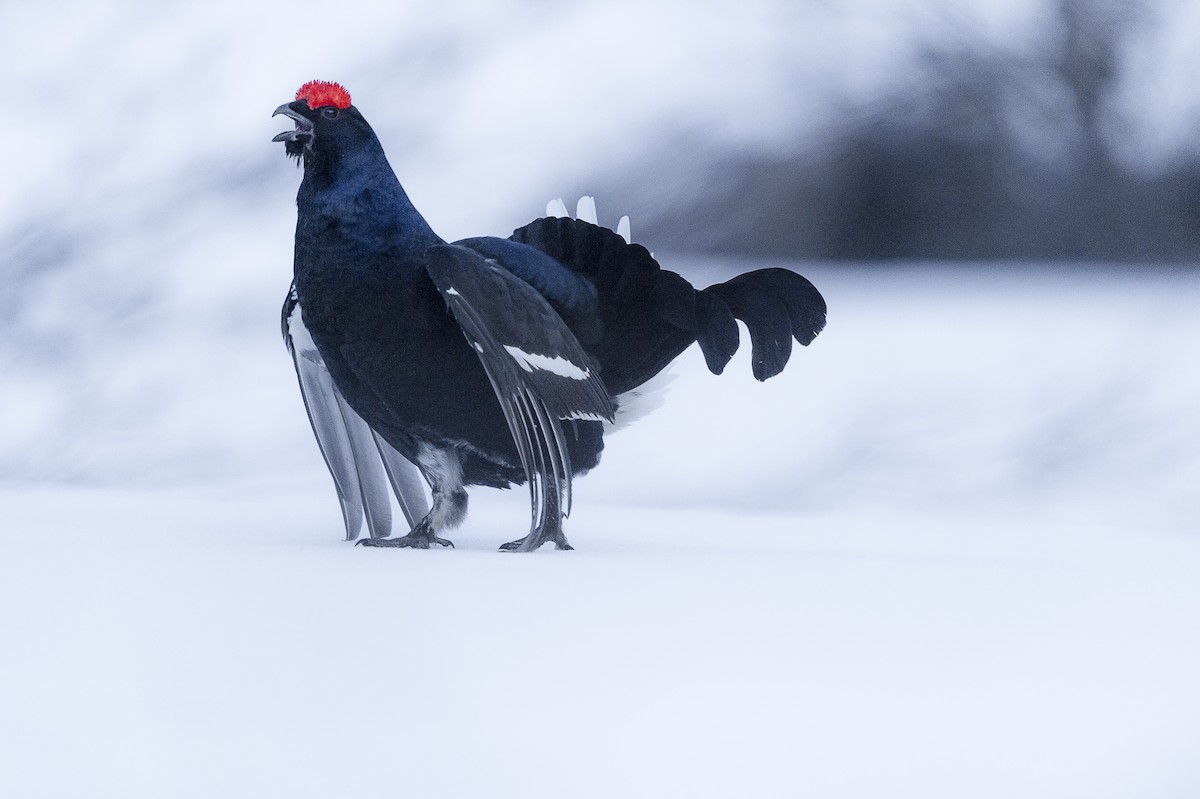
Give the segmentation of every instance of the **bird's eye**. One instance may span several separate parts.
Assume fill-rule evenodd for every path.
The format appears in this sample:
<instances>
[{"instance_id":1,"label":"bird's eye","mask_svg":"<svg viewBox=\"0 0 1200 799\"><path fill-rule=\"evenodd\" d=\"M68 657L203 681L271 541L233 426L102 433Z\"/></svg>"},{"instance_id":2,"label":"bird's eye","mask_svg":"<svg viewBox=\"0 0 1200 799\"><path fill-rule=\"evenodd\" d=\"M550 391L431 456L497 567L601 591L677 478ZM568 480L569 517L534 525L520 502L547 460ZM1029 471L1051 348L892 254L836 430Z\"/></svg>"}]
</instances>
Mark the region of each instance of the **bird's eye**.
<instances>
[{"instance_id":1,"label":"bird's eye","mask_svg":"<svg viewBox=\"0 0 1200 799\"><path fill-rule=\"evenodd\" d=\"M338 117L339 111L336 107L328 106L322 109L322 113L325 118L332 119Z\"/></svg>"}]
</instances>

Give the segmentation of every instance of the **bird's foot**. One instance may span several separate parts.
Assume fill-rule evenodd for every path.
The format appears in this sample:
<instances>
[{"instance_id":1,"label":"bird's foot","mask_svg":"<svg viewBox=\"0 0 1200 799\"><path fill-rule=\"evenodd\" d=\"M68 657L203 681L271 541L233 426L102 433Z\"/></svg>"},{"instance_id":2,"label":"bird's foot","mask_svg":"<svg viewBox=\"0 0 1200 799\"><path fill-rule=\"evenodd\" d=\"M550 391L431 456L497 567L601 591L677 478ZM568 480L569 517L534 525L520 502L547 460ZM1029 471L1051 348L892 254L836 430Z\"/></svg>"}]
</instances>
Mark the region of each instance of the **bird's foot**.
<instances>
[{"instance_id":1,"label":"bird's foot","mask_svg":"<svg viewBox=\"0 0 1200 799\"><path fill-rule=\"evenodd\" d=\"M358 541L357 545L372 547L406 548L429 549L433 545L454 548L454 544L449 540L438 537L430 529L417 529L404 536L397 538L370 538Z\"/></svg>"},{"instance_id":2,"label":"bird's foot","mask_svg":"<svg viewBox=\"0 0 1200 799\"><path fill-rule=\"evenodd\" d=\"M552 531L540 529L530 532L526 537L500 545L500 550L510 552L526 552L533 551L550 542L554 543L557 550L571 550L575 549L568 543L561 529Z\"/></svg>"}]
</instances>

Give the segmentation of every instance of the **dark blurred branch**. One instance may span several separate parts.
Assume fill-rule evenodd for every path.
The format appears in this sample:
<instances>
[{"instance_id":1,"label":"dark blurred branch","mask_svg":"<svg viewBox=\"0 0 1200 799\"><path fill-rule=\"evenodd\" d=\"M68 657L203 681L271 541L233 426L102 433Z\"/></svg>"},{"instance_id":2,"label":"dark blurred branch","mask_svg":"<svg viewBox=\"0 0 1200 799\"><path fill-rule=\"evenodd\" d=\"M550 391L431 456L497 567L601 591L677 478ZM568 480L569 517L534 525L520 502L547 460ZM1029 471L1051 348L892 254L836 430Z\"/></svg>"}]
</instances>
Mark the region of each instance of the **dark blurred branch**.
<instances>
[{"instance_id":1,"label":"dark blurred branch","mask_svg":"<svg viewBox=\"0 0 1200 799\"><path fill-rule=\"evenodd\" d=\"M1162 174L1147 177L1122 168L1112 157L1105 136L1109 98L1120 81L1124 36L1141 18L1128 0L1058 0L1059 34L1040 50L1023 53L971 44L966 37L925 50L915 91L888 99L856 115L816 146L799 144L789 155L726 153L708 166L695 201L678 208L646 207L648 240L659 248L782 257L999 259L1004 258L1124 261L1200 261L1200 220L1196 217L1200 183L1194 163L1182 163Z\"/></svg>"}]
</instances>

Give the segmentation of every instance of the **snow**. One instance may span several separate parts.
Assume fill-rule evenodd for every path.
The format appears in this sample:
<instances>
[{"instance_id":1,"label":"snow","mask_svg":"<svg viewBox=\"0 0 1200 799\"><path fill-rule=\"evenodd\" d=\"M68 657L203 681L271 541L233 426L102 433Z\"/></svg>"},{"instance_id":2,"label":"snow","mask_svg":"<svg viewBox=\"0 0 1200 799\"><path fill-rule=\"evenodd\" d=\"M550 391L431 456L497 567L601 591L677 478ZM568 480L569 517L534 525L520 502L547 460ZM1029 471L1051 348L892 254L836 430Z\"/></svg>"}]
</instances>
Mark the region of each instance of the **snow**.
<instances>
[{"instance_id":1,"label":"snow","mask_svg":"<svg viewBox=\"0 0 1200 799\"><path fill-rule=\"evenodd\" d=\"M748 515L720 510L582 507L571 532L579 551L518 556L490 551L511 530L478 518L453 552L370 551L339 543L336 525L311 523L326 514L327 486L315 482L216 492L8 491L4 501L5 528L39 533L5 537L0 588L4 641L0 785L21 796L720 796L1105 797L1194 795L1200 692L1196 684L1199 551L1193 538L1120 534L1047 525L855 512Z\"/></svg>"},{"instance_id":2,"label":"snow","mask_svg":"<svg viewBox=\"0 0 1200 799\"><path fill-rule=\"evenodd\" d=\"M211 479L228 473L231 446L272 454L300 435L266 413L288 401L287 365L275 361L278 305L290 276L296 173L270 138L280 129L269 113L312 77L342 80L375 126L405 187L437 231L447 237L503 234L539 215L546 199L613 182L628 187L599 197L599 217L610 225L641 199L680 202L680 191L704 191L713 150L775 156L815 146L876 101L922 79L921 54L946 39L1008 51L1028 49L1059 32L1052 0L963 4L945 0L880 0L859 4L757 0L697 13L694 2L583 2L554 6L529 0L478 7L445 2L343 3L335 14L308 0L283 4L212 3L183 7L140 2L80 7L65 15L57 4L8 4L0 8L0 67L21 92L22 113L0 128L0 146L13 153L0 194L0 283L0 479L123 484ZM1165 169L1191 156L1196 48L1187 48L1191 4L1156 0L1152 22L1135 36L1131 84L1119 86L1112 106L1134 123L1112 127L1148 168ZM210 393L212 380L257 387L250 404ZM667 249L635 214L633 225L653 252ZM243 414L268 421L247 431L227 420ZM211 397L205 405L180 403L188 395ZM666 176L646 166L670 162ZM164 435L183 449L160 447Z\"/></svg>"},{"instance_id":3,"label":"snow","mask_svg":"<svg viewBox=\"0 0 1200 799\"><path fill-rule=\"evenodd\" d=\"M568 533L576 552L495 553L529 524L526 492L472 491L472 511L451 552L370 550L343 543L335 493L309 433L283 345L243 347L254 367L170 401L181 419L233 393L246 401L211 441L222 473L155 484L133 469L109 486L4 483L0 493L0 719L0 794L19 796L461 796L1192 797L1200 790L1194 743L1200 738L1199 540L1196 536L1200 385L1190 363L1200 341L1196 274L1012 267L1002 270L795 264L826 293L831 326L775 380L755 383L743 350L718 379L693 350L680 359L664 407L611 437L601 468L578 481ZM153 419L134 446L164 462L201 434ZM718 275L712 262L676 262L699 282Z\"/></svg>"}]
</instances>

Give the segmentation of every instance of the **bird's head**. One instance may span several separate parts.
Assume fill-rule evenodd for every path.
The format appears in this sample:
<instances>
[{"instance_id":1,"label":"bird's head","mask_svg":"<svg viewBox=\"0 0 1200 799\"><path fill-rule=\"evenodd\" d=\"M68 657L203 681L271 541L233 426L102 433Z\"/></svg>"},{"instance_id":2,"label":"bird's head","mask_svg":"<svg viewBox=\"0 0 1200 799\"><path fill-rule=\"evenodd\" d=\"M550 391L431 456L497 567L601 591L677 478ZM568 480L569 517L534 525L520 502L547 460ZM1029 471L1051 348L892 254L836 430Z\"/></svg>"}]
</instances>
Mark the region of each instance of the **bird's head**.
<instances>
[{"instance_id":1,"label":"bird's head","mask_svg":"<svg viewBox=\"0 0 1200 799\"><path fill-rule=\"evenodd\" d=\"M374 135L366 121L352 104L349 93L339 83L315 80L304 84L298 91L294 101L280 105L271 116L284 115L295 121L295 128L276 135L271 141L284 143L287 155L300 161L331 154L353 143L374 140Z\"/></svg>"}]
</instances>

